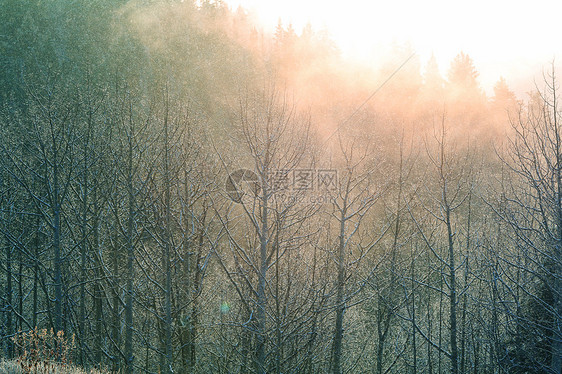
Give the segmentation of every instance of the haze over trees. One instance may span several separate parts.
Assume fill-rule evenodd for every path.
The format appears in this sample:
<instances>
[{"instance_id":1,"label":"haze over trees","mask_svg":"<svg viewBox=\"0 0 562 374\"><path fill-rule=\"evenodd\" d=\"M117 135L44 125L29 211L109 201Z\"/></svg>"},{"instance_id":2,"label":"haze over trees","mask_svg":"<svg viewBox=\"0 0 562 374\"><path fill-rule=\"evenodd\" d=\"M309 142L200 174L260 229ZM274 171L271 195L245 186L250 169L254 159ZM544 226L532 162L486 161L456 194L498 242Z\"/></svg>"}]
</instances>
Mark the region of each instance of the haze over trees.
<instances>
[{"instance_id":1,"label":"haze over trees","mask_svg":"<svg viewBox=\"0 0 562 374\"><path fill-rule=\"evenodd\" d=\"M500 76L490 97L479 84L477 67L469 55L460 51L443 75L434 57L424 62L407 47L399 46L369 69L345 60L327 34L307 27L301 31L280 22L273 34L264 33L243 9L231 10L219 1L4 1L0 10L0 357L11 360L37 348L27 336L35 330L55 361L68 348L68 359L85 368L141 373L562 373L562 140L558 82L553 70L521 101Z\"/></svg>"}]
</instances>

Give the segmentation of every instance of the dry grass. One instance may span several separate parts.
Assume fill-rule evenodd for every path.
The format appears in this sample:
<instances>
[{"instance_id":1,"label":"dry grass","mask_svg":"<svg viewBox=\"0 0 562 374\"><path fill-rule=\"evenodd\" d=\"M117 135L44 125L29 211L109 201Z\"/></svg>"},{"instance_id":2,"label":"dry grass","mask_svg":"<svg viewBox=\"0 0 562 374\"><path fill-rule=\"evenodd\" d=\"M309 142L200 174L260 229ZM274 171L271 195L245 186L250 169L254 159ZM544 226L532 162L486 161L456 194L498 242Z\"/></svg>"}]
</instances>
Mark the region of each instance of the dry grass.
<instances>
[{"instance_id":1,"label":"dry grass","mask_svg":"<svg viewBox=\"0 0 562 374\"><path fill-rule=\"evenodd\" d=\"M30 363L22 362L16 359L14 360L0 360L0 373L5 374L108 374L104 372L93 369L89 370L84 370L73 366L50 363L38 362Z\"/></svg>"},{"instance_id":2,"label":"dry grass","mask_svg":"<svg viewBox=\"0 0 562 374\"><path fill-rule=\"evenodd\" d=\"M16 359L10 360L0 359L0 374L105 374L109 373L93 369L86 370L72 365L72 354L75 347L74 336L68 337L62 331L54 332L53 329L40 329L36 328L28 331L20 332L12 338L14 344L15 350L18 355Z\"/></svg>"}]
</instances>

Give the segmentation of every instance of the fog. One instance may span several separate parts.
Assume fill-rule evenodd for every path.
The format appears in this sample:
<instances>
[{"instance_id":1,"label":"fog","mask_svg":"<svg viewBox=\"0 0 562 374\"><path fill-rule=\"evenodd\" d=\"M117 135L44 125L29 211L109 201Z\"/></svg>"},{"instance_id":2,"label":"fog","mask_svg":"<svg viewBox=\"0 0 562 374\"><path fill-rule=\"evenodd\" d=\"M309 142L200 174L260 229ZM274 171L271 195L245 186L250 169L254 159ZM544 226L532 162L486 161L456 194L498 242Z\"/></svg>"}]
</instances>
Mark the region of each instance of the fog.
<instances>
[{"instance_id":1,"label":"fog","mask_svg":"<svg viewBox=\"0 0 562 374\"><path fill-rule=\"evenodd\" d=\"M291 24L299 31L310 23L315 29L327 31L346 57L372 65L395 43L410 45L426 62L434 54L444 74L452 60L461 50L472 56L481 73L481 81L484 89L490 96L498 76L503 76L521 98L534 87L527 82L542 78L536 75L554 59L562 55L562 49L557 42L557 29L559 4L550 0L541 0L530 7L526 4L503 1L476 1L468 4L434 0L421 2L407 0L382 3L373 3L357 0L342 4L336 3L322 4L317 1L286 1L282 3L265 1L239 0L228 0L228 4L234 9L243 6L266 31L272 31L279 20L286 24Z\"/></svg>"},{"instance_id":2,"label":"fog","mask_svg":"<svg viewBox=\"0 0 562 374\"><path fill-rule=\"evenodd\" d=\"M137 373L433 373L562 373L562 112L559 105L557 14L547 1L529 8L510 3L477 1L460 7L448 1L400 1L376 6L353 0L345 3L164 0L31 1L7 0L0 5L0 334L0 372Z\"/></svg>"}]
</instances>

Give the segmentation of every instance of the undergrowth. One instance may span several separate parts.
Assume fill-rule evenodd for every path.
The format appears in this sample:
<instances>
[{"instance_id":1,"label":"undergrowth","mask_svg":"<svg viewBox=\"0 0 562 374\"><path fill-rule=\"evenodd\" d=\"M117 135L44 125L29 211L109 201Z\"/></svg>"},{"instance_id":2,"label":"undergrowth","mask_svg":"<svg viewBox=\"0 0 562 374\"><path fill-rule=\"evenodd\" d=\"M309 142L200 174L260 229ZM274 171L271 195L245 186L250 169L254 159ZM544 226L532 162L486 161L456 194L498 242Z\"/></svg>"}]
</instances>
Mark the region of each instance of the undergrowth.
<instances>
[{"instance_id":1,"label":"undergrowth","mask_svg":"<svg viewBox=\"0 0 562 374\"><path fill-rule=\"evenodd\" d=\"M85 370L72 365L72 357L75 346L75 340L74 335L70 337L65 337L63 330L56 333L52 330L36 328L25 332L21 332L15 335L12 339L17 358L10 360L0 359L0 373L5 374L104 374L104 372L93 369Z\"/></svg>"}]
</instances>

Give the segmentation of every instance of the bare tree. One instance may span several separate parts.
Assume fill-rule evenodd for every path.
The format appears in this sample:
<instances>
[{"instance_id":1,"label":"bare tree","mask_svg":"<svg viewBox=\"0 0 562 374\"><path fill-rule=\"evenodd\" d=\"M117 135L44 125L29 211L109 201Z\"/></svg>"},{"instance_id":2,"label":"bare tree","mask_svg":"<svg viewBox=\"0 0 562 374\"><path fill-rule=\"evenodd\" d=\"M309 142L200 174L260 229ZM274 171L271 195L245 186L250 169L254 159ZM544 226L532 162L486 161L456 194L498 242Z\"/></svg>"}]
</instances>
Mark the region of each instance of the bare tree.
<instances>
[{"instance_id":1,"label":"bare tree","mask_svg":"<svg viewBox=\"0 0 562 374\"><path fill-rule=\"evenodd\" d=\"M535 352L527 357L536 366L542 367L549 372L558 373L562 372L562 282L562 165L561 114L558 101L558 85L554 70L545 78L545 88L532 97L528 105L520 111L519 116L512 121L513 135L509 138L507 153L500 156L512 175L506 181L495 211L511 227L516 239L515 243L522 249L522 277L517 280L515 285L529 301L531 309L518 311L519 318L527 323L524 329L535 332L527 335L529 340L520 342ZM522 280L530 278L537 281L537 286L529 288ZM541 335L547 338L547 347L541 347ZM518 331L519 339L523 336L523 331ZM518 362L523 366L526 362Z\"/></svg>"},{"instance_id":2,"label":"bare tree","mask_svg":"<svg viewBox=\"0 0 562 374\"><path fill-rule=\"evenodd\" d=\"M455 374L459 372L458 321L458 291L459 283L458 279L459 255L459 236L462 229L460 214L471 193L471 169L465 165L470 164L469 153L463 158L456 154L447 138L447 129L444 113L439 127L434 130L433 142L426 142L426 149L431 169L425 189L421 189L418 193L420 206L422 207L421 214L417 215L410 209L410 213L423 242L434 257L442 270L439 287L428 284L430 288L438 292L441 300L444 296L448 303L448 349L443 347L440 331L437 344L429 338L429 334L416 327L421 336L441 354L445 355L450 360L450 371ZM440 306L440 325L442 316Z\"/></svg>"},{"instance_id":3,"label":"bare tree","mask_svg":"<svg viewBox=\"0 0 562 374\"><path fill-rule=\"evenodd\" d=\"M233 255L232 260L219 258L228 278L237 290L245 309L248 321L242 329L250 329L255 342L254 364L256 373L284 372L283 352L288 340L287 333L294 320L289 319L289 305L281 302L293 298L291 285L294 281L288 272L286 281L282 279L281 269L291 271L286 267L293 256L300 256L298 248L309 235L303 228L307 219L316 209L280 198L280 194L288 192L289 174L307 158L308 130L308 119L300 116L285 94L272 84L261 91L254 92L248 91L241 97L235 120L240 127L243 144L256 175L251 193L241 197L237 206L232 206L219 215ZM274 364L267 361L271 345L273 349ZM239 235L236 225L245 225ZM247 370L243 359L241 371ZM231 262L235 269L228 269ZM238 218L232 214L242 214Z\"/></svg>"},{"instance_id":4,"label":"bare tree","mask_svg":"<svg viewBox=\"0 0 562 374\"><path fill-rule=\"evenodd\" d=\"M340 176L333 200L333 210L331 214L338 224L336 250L334 255L337 277L335 284L335 322L332 347L330 373L341 374L343 370L343 361L344 315L354 297L362 287L349 287L348 283L351 276L351 268L356 270L363 260L384 234L385 230L381 230L381 235L371 228L372 235L366 236L360 232L361 225L364 224L364 218L380 196L381 193L373 179L374 175L373 171L376 165L370 157L368 147L360 147L353 143L357 141L353 139L347 142L340 135L338 139L342 159L341 164L343 169L338 172Z\"/></svg>"},{"instance_id":5,"label":"bare tree","mask_svg":"<svg viewBox=\"0 0 562 374\"><path fill-rule=\"evenodd\" d=\"M65 256L63 235L65 206L69 195L70 186L74 176L75 166L75 150L77 123L76 124L77 104L75 100L71 99L73 95L72 86L68 87L57 74L52 74L41 88L28 86L28 110L20 123L29 131L30 141L26 142L26 147L19 157L4 146L3 154L8 163L6 169L22 188L28 193L39 213L50 228L53 269L54 299L54 317L52 325L55 331L65 330L66 324L64 305L65 301L63 278Z\"/></svg>"}]
</instances>

